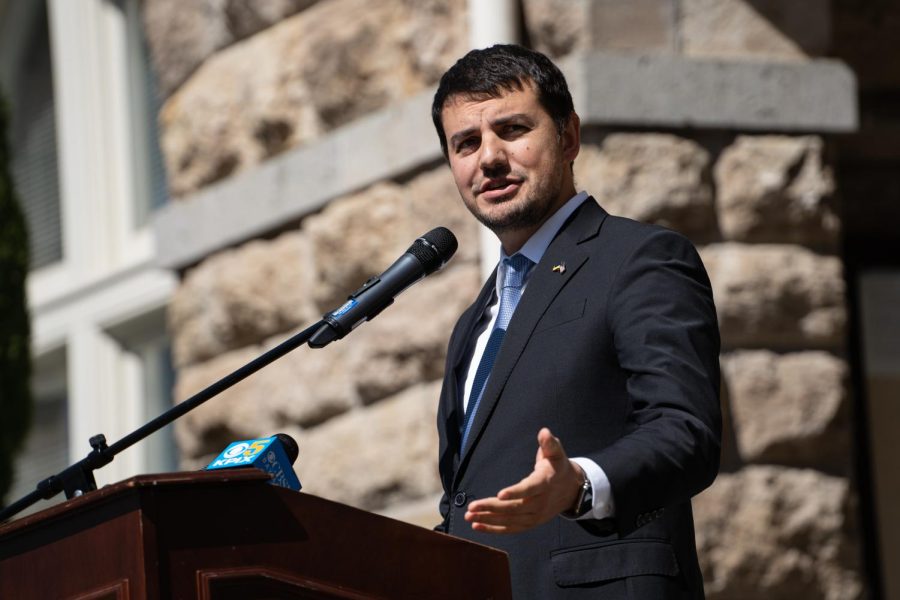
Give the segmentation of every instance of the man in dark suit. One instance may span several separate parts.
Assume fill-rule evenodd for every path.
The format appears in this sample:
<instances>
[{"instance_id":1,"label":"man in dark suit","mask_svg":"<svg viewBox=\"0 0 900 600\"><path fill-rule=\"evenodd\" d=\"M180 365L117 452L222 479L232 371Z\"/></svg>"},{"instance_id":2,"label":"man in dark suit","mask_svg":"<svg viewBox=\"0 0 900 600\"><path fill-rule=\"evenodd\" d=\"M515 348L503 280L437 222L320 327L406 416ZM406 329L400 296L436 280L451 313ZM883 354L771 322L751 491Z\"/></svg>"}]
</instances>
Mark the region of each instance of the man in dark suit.
<instances>
[{"instance_id":1,"label":"man in dark suit","mask_svg":"<svg viewBox=\"0 0 900 600\"><path fill-rule=\"evenodd\" d=\"M579 122L563 75L544 55L516 46L498 46L470 52L443 75L431 111L441 144L464 203L474 216L498 235L502 248L500 264L452 332L438 416L440 471L444 489L441 531L508 551L515 598L696 598L704 595L695 547L690 498L713 482L718 469L721 429L718 361L719 339L709 280L694 248L685 238L668 230L609 215L584 192L576 193L572 166L580 145Z\"/></svg>"}]
</instances>

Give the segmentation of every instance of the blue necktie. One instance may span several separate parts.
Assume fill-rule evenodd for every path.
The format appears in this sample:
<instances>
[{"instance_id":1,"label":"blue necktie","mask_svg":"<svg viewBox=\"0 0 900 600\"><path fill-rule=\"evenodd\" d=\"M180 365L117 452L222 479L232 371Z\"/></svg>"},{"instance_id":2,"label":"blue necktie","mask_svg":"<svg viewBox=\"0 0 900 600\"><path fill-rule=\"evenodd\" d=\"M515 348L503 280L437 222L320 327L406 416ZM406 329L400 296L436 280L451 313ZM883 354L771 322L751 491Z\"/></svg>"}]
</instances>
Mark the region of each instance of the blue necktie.
<instances>
[{"instance_id":1,"label":"blue necktie","mask_svg":"<svg viewBox=\"0 0 900 600\"><path fill-rule=\"evenodd\" d=\"M498 354L509 323L521 296L523 284L528 272L534 263L528 258L521 254L517 254L503 260L502 266L504 273L498 315L476 372L467 407L461 445L464 449L480 400L483 390L495 360Z\"/></svg>"}]
</instances>

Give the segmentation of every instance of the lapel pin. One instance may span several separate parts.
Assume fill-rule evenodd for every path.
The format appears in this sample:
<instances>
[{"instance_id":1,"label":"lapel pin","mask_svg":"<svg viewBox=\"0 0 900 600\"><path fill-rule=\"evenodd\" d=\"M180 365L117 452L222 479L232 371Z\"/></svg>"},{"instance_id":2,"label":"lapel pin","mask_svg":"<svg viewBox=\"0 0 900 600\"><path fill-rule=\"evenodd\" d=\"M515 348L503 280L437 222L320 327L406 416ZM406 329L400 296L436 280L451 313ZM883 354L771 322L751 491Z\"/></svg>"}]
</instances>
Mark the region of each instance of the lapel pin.
<instances>
[{"instance_id":1,"label":"lapel pin","mask_svg":"<svg viewBox=\"0 0 900 600\"><path fill-rule=\"evenodd\" d=\"M557 272L560 274L564 274L566 269L565 263L563 262L562 262L555 266L551 268L553 272Z\"/></svg>"}]
</instances>

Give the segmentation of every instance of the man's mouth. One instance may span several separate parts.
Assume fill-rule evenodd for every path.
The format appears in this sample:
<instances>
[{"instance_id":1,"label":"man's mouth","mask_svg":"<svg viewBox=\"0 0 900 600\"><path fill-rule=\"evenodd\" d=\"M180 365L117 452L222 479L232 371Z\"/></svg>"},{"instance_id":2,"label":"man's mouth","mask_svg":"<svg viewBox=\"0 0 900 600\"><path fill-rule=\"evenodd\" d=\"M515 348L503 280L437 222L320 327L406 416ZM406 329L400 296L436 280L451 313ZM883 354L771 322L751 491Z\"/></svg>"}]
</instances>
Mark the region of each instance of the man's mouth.
<instances>
[{"instance_id":1,"label":"man's mouth","mask_svg":"<svg viewBox=\"0 0 900 600\"><path fill-rule=\"evenodd\" d=\"M493 179L487 180L479 187L479 193L484 197L488 199L497 199L516 192L521 184L521 180L517 180L502 178L504 179Z\"/></svg>"}]
</instances>

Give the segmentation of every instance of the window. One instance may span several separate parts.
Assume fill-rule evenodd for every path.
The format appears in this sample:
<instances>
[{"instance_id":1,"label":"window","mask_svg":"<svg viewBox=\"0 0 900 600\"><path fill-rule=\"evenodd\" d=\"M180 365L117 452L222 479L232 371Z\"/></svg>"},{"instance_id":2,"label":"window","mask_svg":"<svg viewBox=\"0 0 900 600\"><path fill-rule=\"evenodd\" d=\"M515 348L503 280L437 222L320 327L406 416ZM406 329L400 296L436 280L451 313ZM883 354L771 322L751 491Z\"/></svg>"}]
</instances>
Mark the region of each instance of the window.
<instances>
[{"instance_id":1,"label":"window","mask_svg":"<svg viewBox=\"0 0 900 600\"><path fill-rule=\"evenodd\" d=\"M172 378L163 314L178 278L154 266L155 244L148 224L154 210L166 200L166 184L155 130L157 102L144 44L138 0L0 0L0 80L11 102L10 148L17 161L13 168L31 232L33 266L28 281L33 353L38 356L65 355L56 386L37 394L34 437L22 458L15 493L29 492L39 479L57 472L88 454L87 439L102 431L111 444L163 411L171 401ZM95 474L99 486L141 473L172 470L178 454L170 432L163 431L122 454ZM35 369L35 386L45 386L48 369ZM39 458L49 451L53 460Z\"/></svg>"},{"instance_id":2,"label":"window","mask_svg":"<svg viewBox=\"0 0 900 600\"><path fill-rule=\"evenodd\" d=\"M158 141L157 117L161 105L155 73L151 63L140 17L138 3L125 0L116 0L116 5L123 15L125 23L129 98L134 116L131 120L132 136L134 143L134 170L137 181L135 187L134 227L138 228L147 224L152 213L166 202L168 193L165 168Z\"/></svg>"},{"instance_id":3,"label":"window","mask_svg":"<svg viewBox=\"0 0 900 600\"><path fill-rule=\"evenodd\" d=\"M11 109L11 128L9 140L12 157L11 169L28 226L31 269L35 269L60 261L62 257L62 239L59 184L57 161L55 106L47 15L45 5L40 2L40 8L27 28L31 35L26 36L20 49L19 59L12 67L12 81L9 89Z\"/></svg>"},{"instance_id":4,"label":"window","mask_svg":"<svg viewBox=\"0 0 900 600\"><path fill-rule=\"evenodd\" d=\"M161 308L113 326L105 331L116 344L130 366L126 372L126 378L134 378L134 391L129 394L130 385L122 389L122 402L132 397L136 405L135 420L127 428L129 432L157 417L173 406L173 390L175 382L175 373L171 357L170 341L166 332L165 310ZM140 472L169 472L177 470L177 447L174 435L174 425L170 424L141 441L125 452L136 452L140 454L138 461Z\"/></svg>"}]
</instances>

